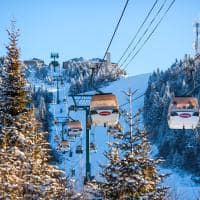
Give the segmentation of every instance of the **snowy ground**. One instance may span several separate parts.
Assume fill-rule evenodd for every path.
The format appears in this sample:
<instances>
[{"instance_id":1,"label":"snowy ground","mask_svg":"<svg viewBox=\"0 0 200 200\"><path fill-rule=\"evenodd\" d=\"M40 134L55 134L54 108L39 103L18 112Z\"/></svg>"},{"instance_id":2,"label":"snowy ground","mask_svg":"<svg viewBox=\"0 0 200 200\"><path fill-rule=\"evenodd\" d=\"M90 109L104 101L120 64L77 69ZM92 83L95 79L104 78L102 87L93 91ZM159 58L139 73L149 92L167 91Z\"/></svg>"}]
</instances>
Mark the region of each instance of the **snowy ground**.
<instances>
[{"instance_id":1,"label":"snowy ground","mask_svg":"<svg viewBox=\"0 0 200 200\"><path fill-rule=\"evenodd\" d=\"M200 195L200 187L196 185L191 179L191 175L178 171L179 170L165 169L161 168L162 172L172 173L165 181L165 185L171 187L172 195L172 199L181 200L197 200ZM54 116L54 119L59 119L59 121L64 122L67 116L68 110L68 106L72 105L72 100L67 95L69 85L65 83L64 85L59 84L59 91L60 103L56 104L57 91L56 86L56 82L54 85L50 85L46 84L42 81L34 77L34 70L32 70L29 79L30 82L37 87L42 87L54 93L54 100L55 104L50 104L50 110ZM71 151L73 152L73 156L70 159L69 153L65 154L60 154L62 157L62 162L58 164L61 169L65 170L68 175L70 175L71 170L75 168L75 187L81 190L83 185L80 180L81 178L83 181L85 170L84 166L85 162L85 153L78 155L74 152L77 145L81 144L85 147L85 134L83 134L81 138L77 138L74 142L71 142ZM122 91L127 91L128 88L131 87L133 91L137 89L137 93L135 94L135 98L143 94L146 88L149 74L140 75L131 77L123 78L120 80L116 81L109 86L102 90L106 92L111 92L115 94L118 98L120 106L126 102L126 97ZM91 153L91 165L92 175L95 175L97 179L99 176L98 174L100 170L99 164L105 163L105 159L103 153L107 147L106 143L109 141L109 137L104 127L92 127L91 131L94 135L92 141L96 143L98 149L97 153ZM61 132L62 128L61 124L53 125L50 135L50 144L53 149L56 149L58 142L55 141L55 136L58 135L60 139ZM85 116L84 112L69 113L74 119L78 119L82 121L84 129L85 128ZM133 105L134 111L143 106L143 97L142 97L134 101ZM49 75L53 75L52 70L49 70ZM155 153L156 147L151 150ZM55 73L59 74L60 69ZM126 109L126 106L122 107Z\"/></svg>"},{"instance_id":2,"label":"snowy ground","mask_svg":"<svg viewBox=\"0 0 200 200\"><path fill-rule=\"evenodd\" d=\"M191 175L179 170L165 169L161 169L162 171L163 172L171 174L165 181L165 185L170 187L170 191L171 193L172 199L177 200L199 200L200 198L200 186L195 184L191 179Z\"/></svg>"},{"instance_id":3,"label":"snowy ground","mask_svg":"<svg viewBox=\"0 0 200 200\"><path fill-rule=\"evenodd\" d=\"M186 172L179 169L173 169L161 167L159 169L161 173L168 174L170 175L164 180L164 181L163 185L169 187L170 187L170 200L200 200L200 185L195 184L191 179L191 176L193 175L186 173ZM156 146L152 144L151 149L151 155L152 157L158 153L158 150Z\"/></svg>"}]
</instances>

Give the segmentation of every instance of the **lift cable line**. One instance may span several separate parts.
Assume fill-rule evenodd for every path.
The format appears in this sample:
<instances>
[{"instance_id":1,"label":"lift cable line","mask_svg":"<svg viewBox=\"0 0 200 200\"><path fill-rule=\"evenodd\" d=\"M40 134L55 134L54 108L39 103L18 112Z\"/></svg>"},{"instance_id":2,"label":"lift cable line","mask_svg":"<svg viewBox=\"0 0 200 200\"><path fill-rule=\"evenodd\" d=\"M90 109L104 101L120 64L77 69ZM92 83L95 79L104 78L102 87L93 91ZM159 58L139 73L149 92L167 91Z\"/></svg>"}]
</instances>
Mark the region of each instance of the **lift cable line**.
<instances>
[{"instance_id":1,"label":"lift cable line","mask_svg":"<svg viewBox=\"0 0 200 200\"><path fill-rule=\"evenodd\" d=\"M137 97L132 100L135 101L139 99L145 95L145 93L142 94ZM119 106L120 108L124 106L128 105L128 103L125 103Z\"/></svg>"},{"instance_id":2,"label":"lift cable line","mask_svg":"<svg viewBox=\"0 0 200 200\"><path fill-rule=\"evenodd\" d=\"M131 58L128 63L124 66L123 70L125 70L128 66L138 54L141 50L151 37L158 27L163 20L166 16L171 8L175 2L177 0L173 0L165 12L156 25L152 31L148 36L145 41L144 41L140 47L136 52Z\"/></svg>"},{"instance_id":3,"label":"lift cable line","mask_svg":"<svg viewBox=\"0 0 200 200\"><path fill-rule=\"evenodd\" d=\"M90 85L91 83L93 89L99 93L103 93L94 86L93 81L94 75L98 73L98 71L101 67L109 50L115 36L120 24L125 12L127 7L130 0L126 0L126 2L123 9L117 24L115 28L109 43L104 54L102 61L102 63L100 63L100 64L95 67L97 68L92 68L92 72L90 80Z\"/></svg>"},{"instance_id":4,"label":"lift cable line","mask_svg":"<svg viewBox=\"0 0 200 200\"><path fill-rule=\"evenodd\" d=\"M121 21L122 19L128 4L130 0L127 0L124 7L120 17L116 26L113 34L111 38L107 48L104 54L103 60L104 60L109 50L113 40L118 29Z\"/></svg>"},{"instance_id":5,"label":"lift cable line","mask_svg":"<svg viewBox=\"0 0 200 200\"><path fill-rule=\"evenodd\" d=\"M123 66L131 56L140 43L146 35L153 24L154 22L157 18L161 12L164 8L164 7L168 0L164 0L164 1L157 12L156 13L153 18L148 25L148 26L145 30L142 35L138 40L135 45L129 53L128 55L121 64L120 67L124 67Z\"/></svg>"},{"instance_id":6,"label":"lift cable line","mask_svg":"<svg viewBox=\"0 0 200 200\"><path fill-rule=\"evenodd\" d=\"M152 12L159 0L156 0L146 16L143 22L142 23L139 27L136 33L132 39L128 46L125 50L120 58L117 63L121 63L120 62L126 54L127 52L130 48L133 43L140 32L148 19Z\"/></svg>"}]
</instances>

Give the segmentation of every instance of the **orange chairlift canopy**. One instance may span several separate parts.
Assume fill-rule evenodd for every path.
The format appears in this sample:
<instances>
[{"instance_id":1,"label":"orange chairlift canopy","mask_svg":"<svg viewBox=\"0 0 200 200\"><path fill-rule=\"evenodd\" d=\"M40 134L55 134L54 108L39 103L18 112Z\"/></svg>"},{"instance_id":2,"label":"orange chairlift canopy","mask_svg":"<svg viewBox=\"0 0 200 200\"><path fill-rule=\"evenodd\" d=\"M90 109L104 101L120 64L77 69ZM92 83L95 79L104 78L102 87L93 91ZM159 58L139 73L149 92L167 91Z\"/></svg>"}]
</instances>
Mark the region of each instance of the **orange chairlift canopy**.
<instances>
[{"instance_id":1,"label":"orange chairlift canopy","mask_svg":"<svg viewBox=\"0 0 200 200\"><path fill-rule=\"evenodd\" d=\"M199 108L198 102L196 98L192 97L174 97L169 108L170 110L177 109L193 109L197 108L195 109Z\"/></svg>"},{"instance_id":2,"label":"orange chairlift canopy","mask_svg":"<svg viewBox=\"0 0 200 200\"><path fill-rule=\"evenodd\" d=\"M112 94L96 94L98 95L94 95L91 100L90 106L90 110L92 110L108 108L110 107L111 108L119 108L119 107L116 96Z\"/></svg>"},{"instance_id":3,"label":"orange chairlift canopy","mask_svg":"<svg viewBox=\"0 0 200 200\"><path fill-rule=\"evenodd\" d=\"M82 130L82 125L80 121L78 120L74 121L69 121L68 125L69 129L73 130L76 129Z\"/></svg>"}]
</instances>

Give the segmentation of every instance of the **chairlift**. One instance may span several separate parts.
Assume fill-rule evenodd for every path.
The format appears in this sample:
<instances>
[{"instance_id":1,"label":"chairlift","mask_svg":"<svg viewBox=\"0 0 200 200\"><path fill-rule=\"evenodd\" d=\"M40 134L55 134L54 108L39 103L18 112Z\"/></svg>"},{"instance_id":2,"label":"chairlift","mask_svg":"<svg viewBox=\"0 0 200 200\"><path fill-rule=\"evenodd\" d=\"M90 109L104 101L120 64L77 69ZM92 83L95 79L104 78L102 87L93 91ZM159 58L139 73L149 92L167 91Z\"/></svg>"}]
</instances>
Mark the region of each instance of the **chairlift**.
<instances>
[{"instance_id":1,"label":"chairlift","mask_svg":"<svg viewBox=\"0 0 200 200\"><path fill-rule=\"evenodd\" d=\"M110 126L108 126L107 131L107 133L112 135L113 133L113 135L118 133L122 133L123 131L123 129L120 123L118 122L117 124Z\"/></svg>"},{"instance_id":2,"label":"chairlift","mask_svg":"<svg viewBox=\"0 0 200 200\"><path fill-rule=\"evenodd\" d=\"M83 154L83 149L82 145L77 145L76 148L76 154Z\"/></svg>"},{"instance_id":3,"label":"chairlift","mask_svg":"<svg viewBox=\"0 0 200 200\"><path fill-rule=\"evenodd\" d=\"M72 136L77 137L81 135L82 131L82 125L80 121L78 120L72 120L74 121L69 121L68 124L68 136Z\"/></svg>"},{"instance_id":4,"label":"chairlift","mask_svg":"<svg viewBox=\"0 0 200 200\"><path fill-rule=\"evenodd\" d=\"M96 144L92 142L90 144L90 151L92 152L96 152L97 151Z\"/></svg>"},{"instance_id":5,"label":"chairlift","mask_svg":"<svg viewBox=\"0 0 200 200\"><path fill-rule=\"evenodd\" d=\"M119 119L119 107L118 102L116 96L110 93L105 93L103 94L97 94L92 97L90 105L90 113L93 126L94 125L100 126L113 125L117 123Z\"/></svg>"},{"instance_id":6,"label":"chairlift","mask_svg":"<svg viewBox=\"0 0 200 200\"><path fill-rule=\"evenodd\" d=\"M92 152L96 153L97 151L96 145L95 142L95 135L93 131L91 134L90 150L90 152Z\"/></svg>"},{"instance_id":7,"label":"chairlift","mask_svg":"<svg viewBox=\"0 0 200 200\"><path fill-rule=\"evenodd\" d=\"M68 152L70 149L70 144L68 140L62 140L60 144L58 145L57 149L60 151L64 152Z\"/></svg>"},{"instance_id":8,"label":"chairlift","mask_svg":"<svg viewBox=\"0 0 200 200\"><path fill-rule=\"evenodd\" d=\"M58 135L55 135L54 140L54 141L58 143L59 141L60 143L60 139Z\"/></svg>"},{"instance_id":9,"label":"chairlift","mask_svg":"<svg viewBox=\"0 0 200 200\"><path fill-rule=\"evenodd\" d=\"M171 102L168 111L168 125L170 129L194 129L198 126L199 120L199 106L198 101L196 98L192 97L174 97Z\"/></svg>"}]
</instances>

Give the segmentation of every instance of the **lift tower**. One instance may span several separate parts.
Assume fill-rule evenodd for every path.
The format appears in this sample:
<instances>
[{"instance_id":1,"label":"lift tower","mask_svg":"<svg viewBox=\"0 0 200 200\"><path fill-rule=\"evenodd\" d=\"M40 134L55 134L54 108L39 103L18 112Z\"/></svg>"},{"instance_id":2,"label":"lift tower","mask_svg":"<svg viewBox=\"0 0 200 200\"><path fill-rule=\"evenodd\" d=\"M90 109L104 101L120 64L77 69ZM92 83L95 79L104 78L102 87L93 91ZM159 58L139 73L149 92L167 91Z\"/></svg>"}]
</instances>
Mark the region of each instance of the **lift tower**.
<instances>
[{"instance_id":1,"label":"lift tower","mask_svg":"<svg viewBox=\"0 0 200 200\"><path fill-rule=\"evenodd\" d=\"M55 72L55 68L59 66L59 64L57 60L55 60L59 58L59 54L57 53L51 53L51 56L49 56L53 59L50 64L51 66L52 64L54 68L54 72Z\"/></svg>"},{"instance_id":2,"label":"lift tower","mask_svg":"<svg viewBox=\"0 0 200 200\"><path fill-rule=\"evenodd\" d=\"M84 111L85 113L85 117L86 125L85 123L86 143L86 152L85 169L85 176L84 183L86 183L94 178L93 177L91 174L91 170L90 153L90 131L91 127L90 116L90 106L91 97L94 95L84 95L78 94L80 95L69 95L73 100L74 105L71 105L69 108L70 111Z\"/></svg>"},{"instance_id":3,"label":"lift tower","mask_svg":"<svg viewBox=\"0 0 200 200\"><path fill-rule=\"evenodd\" d=\"M59 83L61 83L61 85L64 81L63 76L59 75L55 75L54 77L53 75L53 81L57 82L56 83L57 90L55 91L57 91L57 95L56 102L58 105L60 103L59 94Z\"/></svg>"},{"instance_id":4,"label":"lift tower","mask_svg":"<svg viewBox=\"0 0 200 200\"><path fill-rule=\"evenodd\" d=\"M60 103L59 96L59 81L61 84L65 81L64 80L62 75L60 75L60 71L59 70L57 74L55 68L60 66L59 62L55 59L59 58L59 54L57 53L51 53L51 58L54 59L50 62L49 66L50 64L50 68L52 66L54 70L54 75L52 76L53 80L54 81L56 82L57 90L57 98L56 98L57 100L56 101L58 105Z\"/></svg>"}]
</instances>

